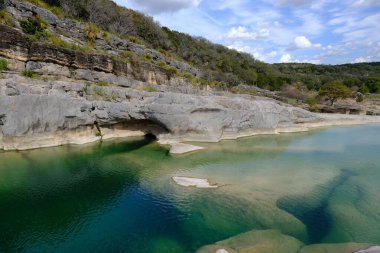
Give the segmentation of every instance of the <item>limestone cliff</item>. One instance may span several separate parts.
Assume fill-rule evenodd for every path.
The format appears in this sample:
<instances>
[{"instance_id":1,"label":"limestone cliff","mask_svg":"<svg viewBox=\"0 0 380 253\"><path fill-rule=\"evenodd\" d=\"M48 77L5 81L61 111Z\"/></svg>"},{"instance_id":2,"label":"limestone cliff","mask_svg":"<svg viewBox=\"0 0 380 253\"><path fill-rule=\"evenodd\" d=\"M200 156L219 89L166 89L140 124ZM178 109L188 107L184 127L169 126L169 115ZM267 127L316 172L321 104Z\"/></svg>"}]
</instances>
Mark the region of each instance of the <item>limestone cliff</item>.
<instances>
[{"instance_id":1,"label":"limestone cliff","mask_svg":"<svg viewBox=\"0 0 380 253\"><path fill-rule=\"evenodd\" d=\"M20 22L37 16L47 22L47 31L64 41L84 46L86 43L84 37L85 25L67 18L61 19L50 12L28 3L10 0L4 0L5 9L13 17L14 26L0 25L0 54L8 63L8 71L3 71L0 77L0 149L23 149L43 147L73 143L84 143L105 138L139 135L151 133L158 137L162 143L172 143L187 141L216 141L261 133L274 133L291 128L302 130L304 125L322 121L320 116L301 109L293 107L272 99L247 95L236 95L226 92L210 91L207 86L195 85L189 79L189 75L196 77L202 76L201 72L186 63L171 59L154 50L130 42L115 35L110 35L106 38L98 35L92 49L83 51L50 43L46 40L33 40L21 30ZM132 60L119 57L126 51L140 57L145 56L148 60L137 63ZM21 75L26 68L31 73L28 78ZM180 74L173 74L173 68Z\"/></svg>"}]
</instances>

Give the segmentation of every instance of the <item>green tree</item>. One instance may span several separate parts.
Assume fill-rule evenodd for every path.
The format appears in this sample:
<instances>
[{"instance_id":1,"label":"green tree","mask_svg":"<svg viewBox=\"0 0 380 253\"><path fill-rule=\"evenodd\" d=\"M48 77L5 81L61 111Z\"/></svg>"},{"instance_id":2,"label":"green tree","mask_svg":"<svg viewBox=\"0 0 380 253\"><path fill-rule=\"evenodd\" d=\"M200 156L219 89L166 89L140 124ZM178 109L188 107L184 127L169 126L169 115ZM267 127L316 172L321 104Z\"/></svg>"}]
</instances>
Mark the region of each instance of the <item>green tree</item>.
<instances>
[{"instance_id":1,"label":"green tree","mask_svg":"<svg viewBox=\"0 0 380 253\"><path fill-rule=\"evenodd\" d=\"M328 83L323 86L322 87L319 92L319 96L328 98L332 105L340 98L345 99L343 98L348 98L352 96L352 92L348 87L337 81L333 81L333 82Z\"/></svg>"},{"instance_id":2,"label":"green tree","mask_svg":"<svg viewBox=\"0 0 380 253\"><path fill-rule=\"evenodd\" d=\"M371 93L380 93L380 78L369 78L366 83L366 85Z\"/></svg>"}]
</instances>

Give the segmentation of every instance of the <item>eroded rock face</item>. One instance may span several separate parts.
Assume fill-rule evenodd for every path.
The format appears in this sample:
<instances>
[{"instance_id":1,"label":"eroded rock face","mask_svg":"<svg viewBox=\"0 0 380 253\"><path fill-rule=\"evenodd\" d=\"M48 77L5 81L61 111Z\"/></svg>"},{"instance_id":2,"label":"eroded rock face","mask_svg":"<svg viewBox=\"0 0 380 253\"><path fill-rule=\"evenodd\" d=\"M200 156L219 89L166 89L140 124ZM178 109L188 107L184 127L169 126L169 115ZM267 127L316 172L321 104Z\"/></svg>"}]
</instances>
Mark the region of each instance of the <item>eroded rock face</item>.
<instances>
[{"instance_id":1,"label":"eroded rock face","mask_svg":"<svg viewBox=\"0 0 380 253\"><path fill-rule=\"evenodd\" d=\"M0 56L7 57L7 58L16 59L20 61L27 61L28 57L28 55L29 45L25 36L19 31L8 26L2 25L0 25Z\"/></svg>"},{"instance_id":2,"label":"eroded rock face","mask_svg":"<svg viewBox=\"0 0 380 253\"><path fill-rule=\"evenodd\" d=\"M8 12L12 13L12 14L16 20L21 20L35 16L39 16L49 24L49 30L57 34L65 34L66 36L65 40L71 41L81 45L85 45L85 32L86 26L83 24L67 18L62 19L58 17L51 12L47 10L26 2L22 2L11 0L3 0ZM112 34L109 34L106 39L101 36L98 36L95 41L95 45L96 49L104 50L110 53L117 54L125 51L129 51L144 56L150 56L153 60L167 64L177 69L183 73L190 73L198 77L202 77L203 73L196 68L184 62L178 61L165 56L158 51L144 47L144 45L136 44Z\"/></svg>"},{"instance_id":3,"label":"eroded rock face","mask_svg":"<svg viewBox=\"0 0 380 253\"><path fill-rule=\"evenodd\" d=\"M79 128L97 124L101 127L105 127L120 123L127 125L132 121L149 121L166 130L166 133L154 133L163 138L181 141L187 140L218 141L224 138L236 137L244 133L248 135L260 131L274 131L277 127L316 120L317 116L312 113L296 108L287 106L273 100L256 97L243 98L232 95L219 96L211 93L186 94L171 92L149 92L133 88L126 88L113 86L103 87L76 81L47 81L27 79L17 76L10 75L7 79L0 80L0 113L1 123L0 127L4 142L6 138L31 136L65 130L75 130Z\"/></svg>"}]
</instances>

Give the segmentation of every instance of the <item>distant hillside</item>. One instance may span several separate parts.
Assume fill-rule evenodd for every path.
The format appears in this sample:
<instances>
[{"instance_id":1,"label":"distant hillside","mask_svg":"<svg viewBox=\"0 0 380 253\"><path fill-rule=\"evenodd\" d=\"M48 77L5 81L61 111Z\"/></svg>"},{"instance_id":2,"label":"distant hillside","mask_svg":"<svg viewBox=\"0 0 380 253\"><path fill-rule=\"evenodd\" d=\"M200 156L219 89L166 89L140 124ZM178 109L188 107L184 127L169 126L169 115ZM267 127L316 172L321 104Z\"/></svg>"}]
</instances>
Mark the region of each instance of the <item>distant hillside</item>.
<instances>
[{"instance_id":1,"label":"distant hillside","mask_svg":"<svg viewBox=\"0 0 380 253\"><path fill-rule=\"evenodd\" d=\"M202 71L201 79L221 86L232 87L242 84L252 85L271 90L279 90L286 85L301 84L311 90L317 90L326 83L333 81L340 81L349 87L359 89L363 91L380 92L380 63L366 63L338 65L334 66L291 63L287 64L267 64L259 61L248 54L229 49L221 45L214 44L202 38L194 37L162 27L150 17L136 11L121 7L109 0L27 0L37 5L48 8L58 15L70 17L95 24L103 30L121 35L133 42L142 44L150 48L158 50L165 55L186 62Z\"/></svg>"}]
</instances>

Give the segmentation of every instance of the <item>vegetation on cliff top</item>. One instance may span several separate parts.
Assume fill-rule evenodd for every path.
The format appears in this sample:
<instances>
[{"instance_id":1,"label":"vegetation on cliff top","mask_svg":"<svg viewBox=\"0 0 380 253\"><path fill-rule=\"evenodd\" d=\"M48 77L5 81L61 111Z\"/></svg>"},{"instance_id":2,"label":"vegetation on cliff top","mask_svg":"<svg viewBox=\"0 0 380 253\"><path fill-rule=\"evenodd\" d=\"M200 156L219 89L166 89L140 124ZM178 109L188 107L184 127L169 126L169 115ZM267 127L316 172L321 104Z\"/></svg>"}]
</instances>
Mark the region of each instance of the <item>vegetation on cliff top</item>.
<instances>
[{"instance_id":1,"label":"vegetation on cliff top","mask_svg":"<svg viewBox=\"0 0 380 253\"><path fill-rule=\"evenodd\" d=\"M58 15L79 19L88 23L86 34L87 44L92 48L95 38L103 33L107 36L108 32L118 34L135 43L143 44L148 47L158 50L165 55L185 61L201 70L204 74L204 81L230 87L236 86L240 84L255 85L261 88L272 90L282 90L288 86L301 87L301 90L318 91L324 86L332 82L339 82L354 91L377 93L380 92L380 63L349 64L332 66L295 63L283 64L267 64L259 61L248 54L229 49L221 45L214 44L203 38L194 37L162 27L150 17L135 11L119 6L110 0L26 0L49 10ZM169 75L177 74L170 67L165 66ZM188 79L196 83L203 80L197 80L192 75ZM62 42L53 37L50 41L60 44Z\"/></svg>"}]
</instances>

